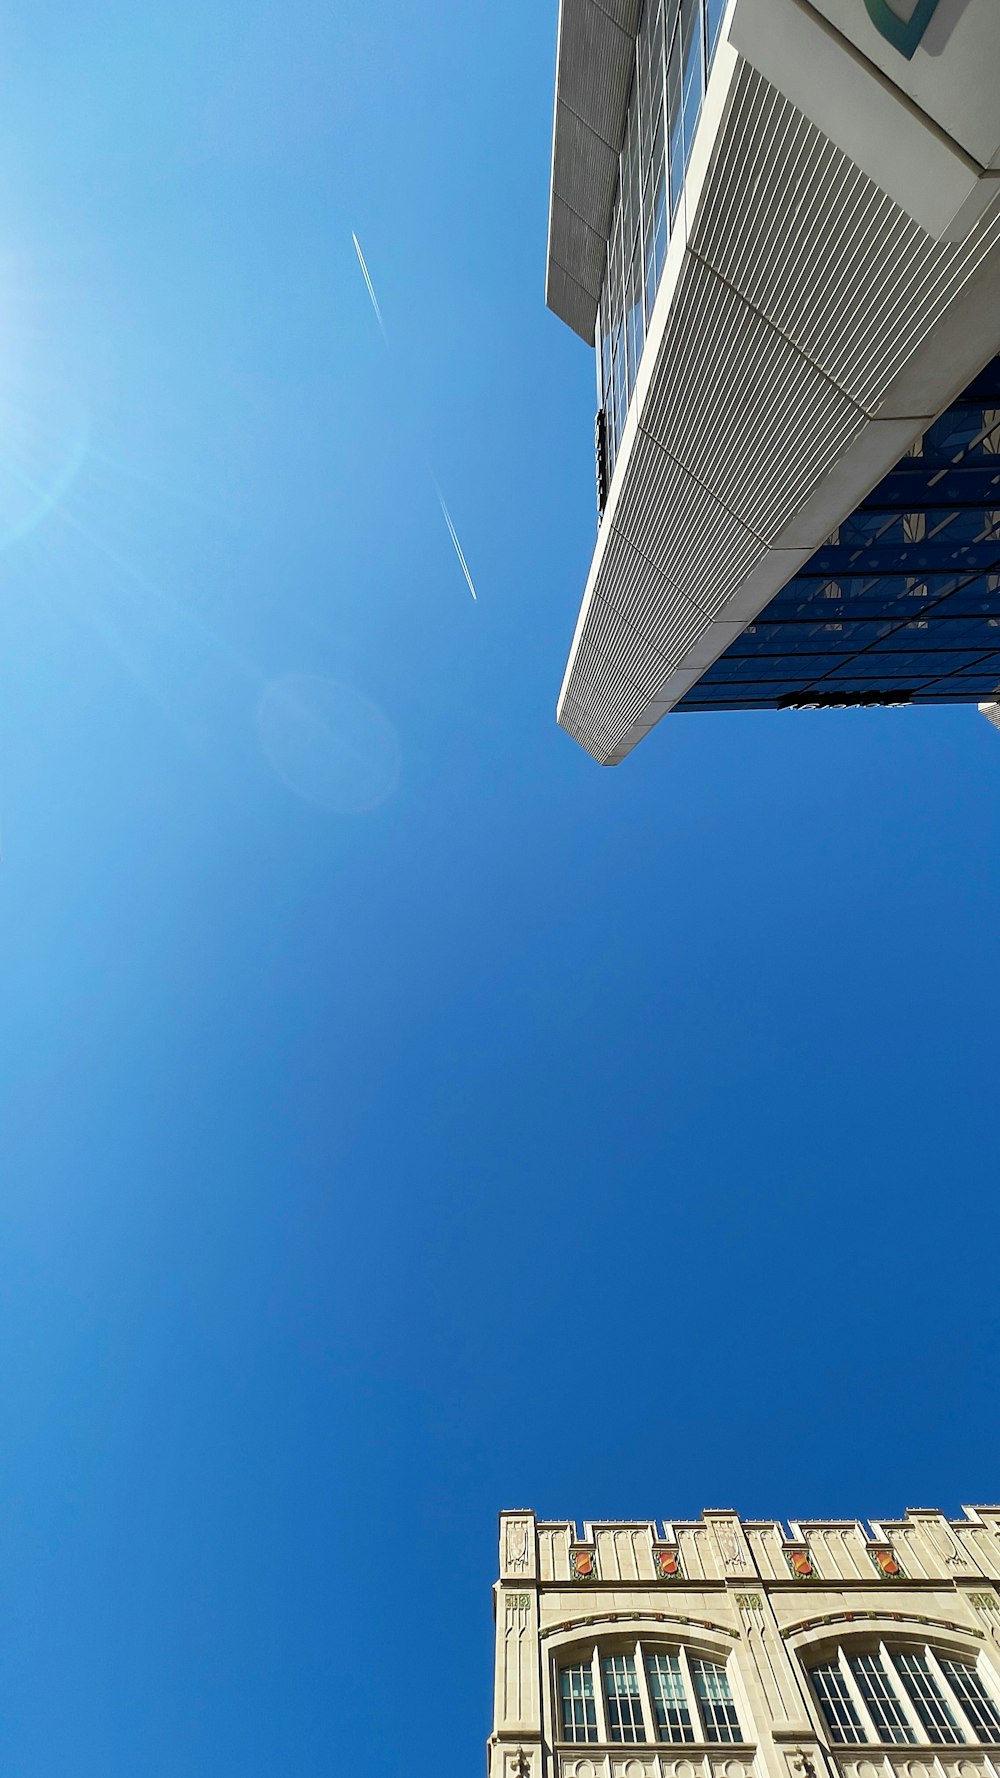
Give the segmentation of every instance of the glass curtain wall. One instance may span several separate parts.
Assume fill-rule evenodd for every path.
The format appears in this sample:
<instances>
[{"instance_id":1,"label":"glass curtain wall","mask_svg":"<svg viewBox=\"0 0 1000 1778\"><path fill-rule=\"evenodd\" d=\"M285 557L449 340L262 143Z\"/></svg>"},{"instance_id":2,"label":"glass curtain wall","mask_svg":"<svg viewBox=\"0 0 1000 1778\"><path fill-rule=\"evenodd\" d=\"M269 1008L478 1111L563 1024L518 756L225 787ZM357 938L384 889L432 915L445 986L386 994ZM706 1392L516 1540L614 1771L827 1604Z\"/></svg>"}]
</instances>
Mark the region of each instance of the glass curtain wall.
<instances>
[{"instance_id":1,"label":"glass curtain wall","mask_svg":"<svg viewBox=\"0 0 1000 1778\"><path fill-rule=\"evenodd\" d=\"M676 709L827 708L853 705L993 701L1000 696L1000 357L978 376L956 403L929 426L925 434L677 704Z\"/></svg>"},{"instance_id":2,"label":"glass curtain wall","mask_svg":"<svg viewBox=\"0 0 1000 1778\"><path fill-rule=\"evenodd\" d=\"M727 0L644 0L635 48L635 64L598 321L600 374L607 443L609 476L613 469L678 202Z\"/></svg>"}]
</instances>

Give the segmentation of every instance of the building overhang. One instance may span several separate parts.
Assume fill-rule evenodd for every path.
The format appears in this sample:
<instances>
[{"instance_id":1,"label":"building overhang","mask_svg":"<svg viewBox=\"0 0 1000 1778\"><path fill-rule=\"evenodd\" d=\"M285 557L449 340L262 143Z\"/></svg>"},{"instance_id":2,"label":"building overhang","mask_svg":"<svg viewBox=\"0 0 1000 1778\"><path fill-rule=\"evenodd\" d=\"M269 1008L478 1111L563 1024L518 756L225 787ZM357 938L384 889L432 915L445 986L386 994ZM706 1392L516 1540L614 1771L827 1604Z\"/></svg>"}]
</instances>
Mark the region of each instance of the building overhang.
<instances>
[{"instance_id":1,"label":"building overhang","mask_svg":"<svg viewBox=\"0 0 1000 1778\"><path fill-rule=\"evenodd\" d=\"M622 438L559 702L559 721L600 763L617 764L687 692L1000 348L1000 210L995 203L960 242L936 239L725 41L719 45Z\"/></svg>"},{"instance_id":2,"label":"building overhang","mask_svg":"<svg viewBox=\"0 0 1000 1778\"><path fill-rule=\"evenodd\" d=\"M560 0L546 277L546 305L589 345L593 342L631 86L641 0Z\"/></svg>"},{"instance_id":3,"label":"building overhang","mask_svg":"<svg viewBox=\"0 0 1000 1778\"><path fill-rule=\"evenodd\" d=\"M1000 11L995 0L965 0L969 13L956 20L954 7L935 13L918 43L902 54L873 22L879 0L863 6L856 0L734 0L729 23L730 39L741 54L935 238L961 240L1000 190L1000 120L996 100L996 69L1000 43ZM546 305L589 345L593 342L632 79L642 0L560 0L552 148L546 276Z\"/></svg>"}]
</instances>

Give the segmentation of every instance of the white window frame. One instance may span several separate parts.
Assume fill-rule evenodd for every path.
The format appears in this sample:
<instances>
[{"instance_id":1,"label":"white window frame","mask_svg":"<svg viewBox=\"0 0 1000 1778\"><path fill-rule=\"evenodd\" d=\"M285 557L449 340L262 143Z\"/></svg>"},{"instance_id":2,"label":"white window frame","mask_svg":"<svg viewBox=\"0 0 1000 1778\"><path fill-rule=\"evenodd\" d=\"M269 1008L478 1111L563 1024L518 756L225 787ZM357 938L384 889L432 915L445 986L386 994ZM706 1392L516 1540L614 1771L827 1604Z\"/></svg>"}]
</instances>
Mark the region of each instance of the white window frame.
<instances>
[{"instance_id":1,"label":"white window frame","mask_svg":"<svg viewBox=\"0 0 1000 1778\"><path fill-rule=\"evenodd\" d=\"M632 1660L640 1709L642 1736L626 1742L624 1735L620 1741L614 1741L613 1745L643 1745L649 1743L649 1700L645 1693L640 1676L640 1669L644 1664L639 1640L634 1644L624 1647L601 1650L599 1646L594 1649L601 1682L603 1704L607 1714L608 1702L605 1686L603 1662L620 1658L628 1658Z\"/></svg>"},{"instance_id":2,"label":"white window frame","mask_svg":"<svg viewBox=\"0 0 1000 1778\"><path fill-rule=\"evenodd\" d=\"M912 1642L886 1643L881 1639L876 1643L838 1644L832 1652L821 1657L804 1651L802 1656L809 1684L810 1700L817 1714L824 1738L831 1746L845 1749L864 1745L901 1751L907 1746L942 1750L951 1747L997 1747L1000 1743L983 1742L941 1666L937 1653L931 1644ZM893 1659L896 1653L914 1654L924 1658L943 1698L955 1719L961 1738L956 1741L932 1739L921 1719ZM911 1742L887 1741L880 1734L851 1667L851 1659L862 1654L874 1654L888 1679L898 1706L913 1734ZM864 1742L836 1741L812 1679L814 1667L836 1664L844 1681L865 1735ZM994 1705L1000 1710L1000 1691L991 1672L984 1673L977 1657L957 1652L946 1656L974 1668Z\"/></svg>"},{"instance_id":3,"label":"white window frame","mask_svg":"<svg viewBox=\"0 0 1000 1778\"><path fill-rule=\"evenodd\" d=\"M956 1663L970 1668L974 1671L996 1710L1000 1712L1000 1690L996 1677L989 1669L984 1674L983 1665L978 1656L953 1652L949 1654L942 1650L942 1654ZM958 1711L964 1726L968 1728L970 1743L983 1747L1000 1749L1000 1740L990 1741L979 1740L976 1727L946 1674L940 1668L940 1660L933 1649L928 1648L928 1653L939 1672L940 1678L947 1687L953 1705Z\"/></svg>"},{"instance_id":4,"label":"white window frame","mask_svg":"<svg viewBox=\"0 0 1000 1778\"><path fill-rule=\"evenodd\" d=\"M684 1646L666 1646L655 1641L643 1650L643 1678L649 1710L649 1719L656 1732L656 1744L663 1746L686 1747L701 1745L697 1731L704 1726L697 1707L697 1700L689 1665L687 1651ZM655 1703L648 1682L648 1674L645 1663L647 1654L661 1652L675 1656L678 1661L682 1688L692 1731L691 1741L665 1739L659 1737Z\"/></svg>"},{"instance_id":5,"label":"white window frame","mask_svg":"<svg viewBox=\"0 0 1000 1778\"><path fill-rule=\"evenodd\" d=\"M561 1676L563 1669L586 1667L586 1656L581 1652L574 1651L574 1658L559 1663L555 1677L554 1700L557 1738L563 1745L584 1746L599 1745L607 1727L603 1712L603 1699L601 1691L599 1671L595 1671L594 1650L590 1650L590 1658L592 1685L594 1689L595 1721L597 1733L596 1741L581 1739L567 1740L563 1718L563 1702Z\"/></svg>"},{"instance_id":6,"label":"white window frame","mask_svg":"<svg viewBox=\"0 0 1000 1778\"><path fill-rule=\"evenodd\" d=\"M734 1684L728 1659L654 1636L630 1641L610 1636L606 1640L596 1641L587 1648L570 1644L554 1653L552 1689L555 1741L562 1746L616 1749L636 1746L718 1750L723 1747L743 1748L755 1745L746 1735L748 1723L745 1702ZM693 1741L674 1741L661 1738L646 1666L647 1654L662 1651L677 1656L686 1704L694 1736ZM604 1682L603 1659L616 1654L629 1654L634 1661L645 1736L644 1742L615 1741L611 1736ZM723 1670L741 1734L737 1741L709 1740L691 1667L691 1655ZM561 1675L564 1668L585 1665L590 1658L598 1740L590 1743L566 1741L563 1733Z\"/></svg>"}]
</instances>

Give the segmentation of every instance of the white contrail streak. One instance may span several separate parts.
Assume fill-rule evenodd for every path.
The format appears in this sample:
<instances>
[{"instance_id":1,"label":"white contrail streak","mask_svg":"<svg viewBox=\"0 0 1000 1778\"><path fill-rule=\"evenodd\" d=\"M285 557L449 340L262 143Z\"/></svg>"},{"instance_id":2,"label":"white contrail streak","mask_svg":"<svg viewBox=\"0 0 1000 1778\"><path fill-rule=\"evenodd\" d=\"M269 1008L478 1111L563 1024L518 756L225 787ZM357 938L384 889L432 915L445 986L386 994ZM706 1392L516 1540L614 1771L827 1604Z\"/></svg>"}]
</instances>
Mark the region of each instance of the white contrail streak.
<instances>
[{"instance_id":1,"label":"white contrail streak","mask_svg":"<svg viewBox=\"0 0 1000 1778\"><path fill-rule=\"evenodd\" d=\"M435 488L440 506L459 562L474 601L478 602L478 597L462 547L442 493L435 480Z\"/></svg>"},{"instance_id":2,"label":"white contrail streak","mask_svg":"<svg viewBox=\"0 0 1000 1778\"><path fill-rule=\"evenodd\" d=\"M387 336L381 311L375 291L357 235L352 230L352 238L370 299L383 337L387 342Z\"/></svg>"},{"instance_id":3,"label":"white contrail streak","mask_svg":"<svg viewBox=\"0 0 1000 1778\"><path fill-rule=\"evenodd\" d=\"M442 492L428 463L428 469L456 555L473 600L478 603L478 595L456 530ZM352 239L374 312L385 343L388 347L388 339L380 307L357 235L352 230Z\"/></svg>"}]
</instances>

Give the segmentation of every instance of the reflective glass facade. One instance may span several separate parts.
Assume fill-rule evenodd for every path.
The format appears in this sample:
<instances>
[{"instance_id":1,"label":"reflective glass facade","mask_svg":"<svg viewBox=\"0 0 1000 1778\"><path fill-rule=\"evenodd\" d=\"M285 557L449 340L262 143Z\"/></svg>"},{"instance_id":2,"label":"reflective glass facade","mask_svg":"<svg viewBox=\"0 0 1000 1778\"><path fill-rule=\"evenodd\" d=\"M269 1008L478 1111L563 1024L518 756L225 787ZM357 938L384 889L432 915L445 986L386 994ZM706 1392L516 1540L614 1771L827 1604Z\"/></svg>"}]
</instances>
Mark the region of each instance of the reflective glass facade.
<instances>
[{"instance_id":1,"label":"reflective glass facade","mask_svg":"<svg viewBox=\"0 0 1000 1778\"><path fill-rule=\"evenodd\" d=\"M634 71L599 314L599 362L609 474L613 467L645 339L645 331L662 272L670 226L675 215L704 94L708 70L718 39L726 0L645 0L636 42Z\"/></svg>"},{"instance_id":2,"label":"reflective glass facade","mask_svg":"<svg viewBox=\"0 0 1000 1778\"><path fill-rule=\"evenodd\" d=\"M854 705L991 701L1000 694L1000 359L995 359L909 452L678 703L675 710L840 707Z\"/></svg>"}]
</instances>

